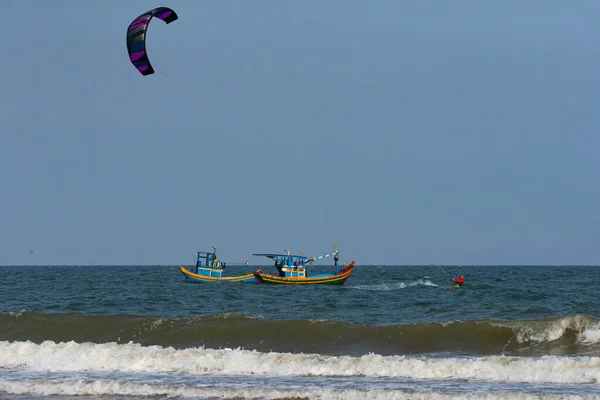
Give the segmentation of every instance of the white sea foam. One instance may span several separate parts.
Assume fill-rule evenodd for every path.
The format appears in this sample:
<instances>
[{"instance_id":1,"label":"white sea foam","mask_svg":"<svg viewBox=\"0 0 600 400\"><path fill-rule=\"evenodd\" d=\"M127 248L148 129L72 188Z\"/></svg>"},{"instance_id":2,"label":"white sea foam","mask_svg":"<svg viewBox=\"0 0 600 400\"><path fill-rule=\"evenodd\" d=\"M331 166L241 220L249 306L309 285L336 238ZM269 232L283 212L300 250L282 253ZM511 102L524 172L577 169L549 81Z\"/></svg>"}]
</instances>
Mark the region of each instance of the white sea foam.
<instances>
[{"instance_id":1,"label":"white sea foam","mask_svg":"<svg viewBox=\"0 0 600 400\"><path fill-rule=\"evenodd\" d=\"M600 326L594 326L596 327L586 329L582 333L578 335L578 340L583 343L590 344L596 344L600 343Z\"/></svg>"},{"instance_id":2,"label":"white sea foam","mask_svg":"<svg viewBox=\"0 0 600 400\"><path fill-rule=\"evenodd\" d=\"M575 383L600 383L600 357L564 357L560 356L520 357L492 356L488 357L449 357L443 358L423 357L387 356L370 354L358 357L264 352L236 349L218 349L192 348L179 350L169 347L108 343L102 344L69 342L61 343L46 341L40 344L29 342L4 342L0 343L0 368L37 371L63 372L110 371L117 372L172 373L199 375L242 375L289 376L390 377L412 379L455 379L500 382L556 383L562 384Z\"/></svg>"},{"instance_id":3,"label":"white sea foam","mask_svg":"<svg viewBox=\"0 0 600 400\"><path fill-rule=\"evenodd\" d=\"M355 289L377 291L386 291L402 289L409 287L421 286L425 286L440 287L440 286L428 280L420 279L406 283L404 282L399 282L383 283L372 285L361 285L351 286L351 288Z\"/></svg>"},{"instance_id":4,"label":"white sea foam","mask_svg":"<svg viewBox=\"0 0 600 400\"><path fill-rule=\"evenodd\" d=\"M100 381L78 380L69 382L48 380L0 380L0 391L15 395L58 396L155 396L190 398L215 398L258 399L271 400L297 398L309 398L313 400L403 400L408 399L431 400L475 399L490 400L502 399L519 400L541 399L541 396L524 393L459 393L421 392L384 389L366 390L322 388L292 389L260 388L225 388L179 385L159 385L148 383L125 382L116 380ZM543 399L549 400L560 399L564 400L599 399L598 395L582 396L549 395L544 393Z\"/></svg>"},{"instance_id":5,"label":"white sea foam","mask_svg":"<svg viewBox=\"0 0 600 400\"><path fill-rule=\"evenodd\" d=\"M589 345L594 344L600 344L600 322L584 315L577 314L549 320L523 321L494 323L494 325L499 326L509 327L515 331L517 341L521 343L534 342L538 343L555 341L564 336L568 331L572 331L576 336L576 340L580 343Z\"/></svg>"},{"instance_id":6,"label":"white sea foam","mask_svg":"<svg viewBox=\"0 0 600 400\"><path fill-rule=\"evenodd\" d=\"M28 311L24 309L18 312L8 312L8 315L16 317L20 317L24 315L24 314Z\"/></svg>"}]
</instances>

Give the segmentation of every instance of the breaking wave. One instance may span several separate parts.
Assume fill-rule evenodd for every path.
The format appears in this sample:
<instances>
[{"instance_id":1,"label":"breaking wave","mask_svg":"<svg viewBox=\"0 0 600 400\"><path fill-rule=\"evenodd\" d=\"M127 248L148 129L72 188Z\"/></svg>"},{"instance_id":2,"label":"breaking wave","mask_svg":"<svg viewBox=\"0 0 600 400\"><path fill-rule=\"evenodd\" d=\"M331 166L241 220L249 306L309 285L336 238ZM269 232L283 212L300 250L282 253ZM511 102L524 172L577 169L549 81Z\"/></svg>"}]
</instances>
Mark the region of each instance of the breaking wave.
<instances>
[{"instance_id":1,"label":"breaking wave","mask_svg":"<svg viewBox=\"0 0 600 400\"><path fill-rule=\"evenodd\" d=\"M101 316L74 314L43 314L31 312L0 314L0 340L39 343L46 341L86 343L136 343L145 346L154 345L179 349L203 347L212 348L237 348L267 352L311 353L326 355L347 355L358 356L372 353L382 355L448 354L467 355L513 355L518 356L573 355L600 356L600 319L591 316L578 314L543 319L510 321L490 320L437 322L382 326L368 326L328 320L273 320L239 314L218 314L202 317L175 317L171 318L121 315Z\"/></svg>"},{"instance_id":2,"label":"breaking wave","mask_svg":"<svg viewBox=\"0 0 600 400\"><path fill-rule=\"evenodd\" d=\"M555 383L600 383L600 357L565 357L559 356L525 357L492 356L488 357L443 357L385 356L374 354L359 356L327 356L316 354L299 354L236 349L219 349L201 348L175 349L171 347L145 346L138 344L57 342L47 341L37 344L30 342L0 342L0 369L58 372L117 372L170 373L200 375L224 375L305 376L401 378L416 379L457 379L514 382Z\"/></svg>"}]
</instances>

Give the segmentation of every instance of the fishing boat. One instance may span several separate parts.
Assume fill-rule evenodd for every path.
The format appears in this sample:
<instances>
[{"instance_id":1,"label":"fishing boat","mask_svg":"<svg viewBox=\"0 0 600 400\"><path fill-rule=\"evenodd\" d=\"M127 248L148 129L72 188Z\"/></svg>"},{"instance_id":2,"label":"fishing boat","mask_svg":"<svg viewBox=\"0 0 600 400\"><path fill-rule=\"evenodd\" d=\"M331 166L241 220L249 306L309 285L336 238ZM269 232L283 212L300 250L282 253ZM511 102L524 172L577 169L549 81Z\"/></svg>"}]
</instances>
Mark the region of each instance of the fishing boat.
<instances>
[{"instance_id":1,"label":"fishing boat","mask_svg":"<svg viewBox=\"0 0 600 400\"><path fill-rule=\"evenodd\" d=\"M314 258L308 258L303 255L292 255L286 249L286 254L258 253L252 255L257 256L263 256L274 260L274 265L278 274L266 273L261 268L253 272L254 276L258 282L269 284L284 284L307 285L314 284L337 285L343 285L351 275L355 265L354 261L346 266L345 263L341 269L338 268L339 254L336 246L335 252ZM330 256L334 256L334 271L330 273L312 274L308 273L314 261Z\"/></svg>"},{"instance_id":2,"label":"fishing boat","mask_svg":"<svg viewBox=\"0 0 600 400\"><path fill-rule=\"evenodd\" d=\"M189 270L182 266L179 266L180 271L184 274L186 281L197 282L256 282L256 279L252 273L241 275L228 277L222 275L226 264L217 259L216 251L216 247L213 247L213 252L204 252L198 251L197 254L196 264L192 271Z\"/></svg>"}]
</instances>

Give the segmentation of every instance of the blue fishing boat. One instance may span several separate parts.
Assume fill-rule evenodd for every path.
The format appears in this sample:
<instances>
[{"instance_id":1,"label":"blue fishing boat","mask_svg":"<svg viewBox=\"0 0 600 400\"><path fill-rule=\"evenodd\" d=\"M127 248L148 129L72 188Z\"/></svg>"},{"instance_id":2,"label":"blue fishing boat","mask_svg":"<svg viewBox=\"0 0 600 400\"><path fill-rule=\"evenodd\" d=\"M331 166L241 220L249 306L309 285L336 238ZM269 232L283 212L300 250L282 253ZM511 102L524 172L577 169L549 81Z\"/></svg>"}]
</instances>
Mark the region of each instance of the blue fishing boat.
<instances>
[{"instance_id":1,"label":"blue fishing boat","mask_svg":"<svg viewBox=\"0 0 600 400\"><path fill-rule=\"evenodd\" d=\"M253 254L255 256L263 256L273 260L277 273L265 273L261 268L253 272L258 282L269 284L284 284L307 285L314 284L337 285L343 285L348 279L352 273L355 263L354 261L346 266L345 263L341 269L338 268L339 255L336 245L335 252L314 258L308 258L303 255L292 255L286 249L286 254L261 253ZM330 256L334 256L334 269L331 273L310 274L309 271L314 261Z\"/></svg>"},{"instance_id":2,"label":"blue fishing boat","mask_svg":"<svg viewBox=\"0 0 600 400\"><path fill-rule=\"evenodd\" d=\"M196 264L192 271L189 270L182 266L179 266L180 271L184 274L186 281L197 282L219 282L223 281L228 282L256 282L256 279L252 273L248 273L241 275L228 277L223 275L226 264L218 260L216 253L216 247L213 247L213 253L197 251L197 257Z\"/></svg>"}]
</instances>

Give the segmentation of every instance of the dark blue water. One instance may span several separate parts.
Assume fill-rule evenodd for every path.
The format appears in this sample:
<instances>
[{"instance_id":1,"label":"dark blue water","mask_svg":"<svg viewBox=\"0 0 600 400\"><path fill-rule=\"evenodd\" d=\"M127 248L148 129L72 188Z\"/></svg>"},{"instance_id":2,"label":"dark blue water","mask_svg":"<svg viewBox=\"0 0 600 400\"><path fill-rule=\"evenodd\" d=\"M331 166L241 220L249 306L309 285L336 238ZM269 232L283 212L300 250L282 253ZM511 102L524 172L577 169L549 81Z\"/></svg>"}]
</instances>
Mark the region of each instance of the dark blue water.
<instances>
[{"instance_id":1,"label":"dark blue water","mask_svg":"<svg viewBox=\"0 0 600 400\"><path fill-rule=\"evenodd\" d=\"M81 313L93 315L121 314L163 316L203 316L218 313L238 313L274 319L315 319L334 320L369 325L381 325L462 320L503 319L511 320L555 317L573 313L597 316L600 309L600 268L592 267L517 266L513 267L443 267L452 274L466 273L466 282L462 289L454 292L446 290L452 282L435 266L410 267L406 266L360 266L343 287L303 286L243 286L220 285L208 286L185 284L183 276L174 266L136 267L127 266L71 267L0 267L0 312L16 312L24 310L48 313ZM227 272L234 275L245 268L229 267Z\"/></svg>"},{"instance_id":2,"label":"dark blue water","mask_svg":"<svg viewBox=\"0 0 600 400\"><path fill-rule=\"evenodd\" d=\"M176 266L136 267L99 266L95 267L0 267L0 396L55 396L62 399L74 395L95 398L165 396L200 398L387 398L443 398L533 396L594 396L600 389L600 268L579 266L443 266L452 276L465 275L466 283L459 290L449 291L450 279L437 266L358 266L345 286L286 286L239 283L198 284L186 282ZM243 273L244 267L229 267L228 274Z\"/></svg>"}]
</instances>

